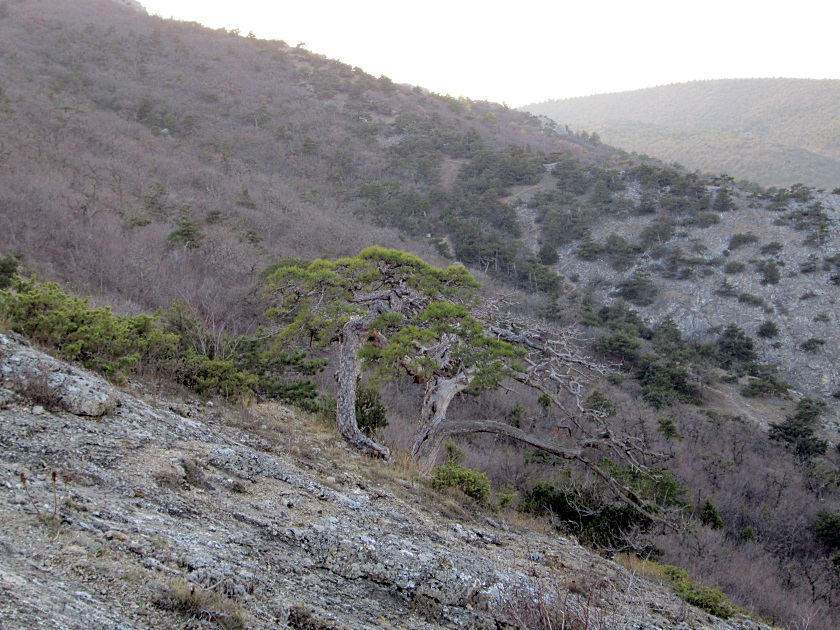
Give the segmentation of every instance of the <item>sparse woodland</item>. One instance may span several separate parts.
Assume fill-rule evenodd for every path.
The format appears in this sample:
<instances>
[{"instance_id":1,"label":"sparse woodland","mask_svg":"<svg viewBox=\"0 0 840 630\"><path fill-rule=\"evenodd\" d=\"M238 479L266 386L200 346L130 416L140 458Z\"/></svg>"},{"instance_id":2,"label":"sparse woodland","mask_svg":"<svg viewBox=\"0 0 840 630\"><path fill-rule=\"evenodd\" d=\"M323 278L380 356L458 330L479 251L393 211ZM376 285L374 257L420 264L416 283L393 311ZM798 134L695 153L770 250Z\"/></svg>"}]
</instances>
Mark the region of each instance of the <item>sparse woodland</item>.
<instances>
[{"instance_id":1,"label":"sparse woodland","mask_svg":"<svg viewBox=\"0 0 840 630\"><path fill-rule=\"evenodd\" d=\"M138 377L172 381L201 395L282 400L335 420L343 433L378 454L423 454L435 486L460 488L466 505L532 513L608 555L628 554L683 568L698 587L682 596L723 616L738 609L789 628L830 628L840 612L840 455L836 446L840 405L840 339L836 333L840 290L840 195L799 185L769 190L687 171L608 146L590 135L558 133L541 119L499 106L397 84L299 47L147 16L105 0L4 0L0 10L0 324L116 380Z\"/></svg>"}]
</instances>

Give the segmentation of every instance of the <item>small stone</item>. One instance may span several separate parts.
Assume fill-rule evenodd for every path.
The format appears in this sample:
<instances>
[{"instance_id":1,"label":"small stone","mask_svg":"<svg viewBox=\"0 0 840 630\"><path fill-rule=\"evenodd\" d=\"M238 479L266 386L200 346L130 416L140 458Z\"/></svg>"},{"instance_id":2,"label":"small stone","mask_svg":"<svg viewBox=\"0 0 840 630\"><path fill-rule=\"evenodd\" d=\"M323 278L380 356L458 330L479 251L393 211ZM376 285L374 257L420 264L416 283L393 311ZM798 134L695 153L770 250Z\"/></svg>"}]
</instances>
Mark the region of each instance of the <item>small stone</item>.
<instances>
[{"instance_id":1,"label":"small stone","mask_svg":"<svg viewBox=\"0 0 840 630\"><path fill-rule=\"evenodd\" d=\"M122 532L115 530L109 530L104 533L104 537L108 540L117 539L115 540L123 541L127 540L127 536Z\"/></svg>"}]
</instances>

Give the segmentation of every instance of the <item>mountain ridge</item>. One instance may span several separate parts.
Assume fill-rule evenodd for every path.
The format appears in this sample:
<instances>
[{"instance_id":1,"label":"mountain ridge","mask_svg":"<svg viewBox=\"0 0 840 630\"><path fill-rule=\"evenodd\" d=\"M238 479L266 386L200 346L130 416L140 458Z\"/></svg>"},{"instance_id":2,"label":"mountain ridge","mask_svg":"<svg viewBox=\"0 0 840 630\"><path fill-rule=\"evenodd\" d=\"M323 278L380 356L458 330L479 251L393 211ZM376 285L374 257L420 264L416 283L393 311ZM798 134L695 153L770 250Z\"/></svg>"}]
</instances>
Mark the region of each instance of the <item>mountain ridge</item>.
<instances>
[{"instance_id":1,"label":"mountain ridge","mask_svg":"<svg viewBox=\"0 0 840 630\"><path fill-rule=\"evenodd\" d=\"M828 79L719 79L666 85L625 92L549 101L523 106L521 110L550 117L577 130L597 132L605 142L709 172L723 172L767 186L789 186L797 182L832 189L840 185L840 142L838 138L836 103L840 88L840 81Z\"/></svg>"}]
</instances>

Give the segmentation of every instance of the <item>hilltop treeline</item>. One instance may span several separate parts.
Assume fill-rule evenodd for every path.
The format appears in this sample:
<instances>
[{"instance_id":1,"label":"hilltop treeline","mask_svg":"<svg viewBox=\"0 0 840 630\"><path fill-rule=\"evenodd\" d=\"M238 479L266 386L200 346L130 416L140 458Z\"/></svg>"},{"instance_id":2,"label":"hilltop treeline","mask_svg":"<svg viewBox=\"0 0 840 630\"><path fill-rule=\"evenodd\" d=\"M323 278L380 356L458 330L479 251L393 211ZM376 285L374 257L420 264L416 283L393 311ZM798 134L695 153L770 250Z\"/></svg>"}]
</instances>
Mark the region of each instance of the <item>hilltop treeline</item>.
<instances>
[{"instance_id":1,"label":"hilltop treeline","mask_svg":"<svg viewBox=\"0 0 840 630\"><path fill-rule=\"evenodd\" d=\"M840 81L795 79L733 79L683 83L627 92L549 101L524 106L523 110L546 116L577 131L597 132L605 142L705 171L728 174L765 185L786 187L798 182L829 189L840 186L840 131L837 124Z\"/></svg>"}]
</instances>

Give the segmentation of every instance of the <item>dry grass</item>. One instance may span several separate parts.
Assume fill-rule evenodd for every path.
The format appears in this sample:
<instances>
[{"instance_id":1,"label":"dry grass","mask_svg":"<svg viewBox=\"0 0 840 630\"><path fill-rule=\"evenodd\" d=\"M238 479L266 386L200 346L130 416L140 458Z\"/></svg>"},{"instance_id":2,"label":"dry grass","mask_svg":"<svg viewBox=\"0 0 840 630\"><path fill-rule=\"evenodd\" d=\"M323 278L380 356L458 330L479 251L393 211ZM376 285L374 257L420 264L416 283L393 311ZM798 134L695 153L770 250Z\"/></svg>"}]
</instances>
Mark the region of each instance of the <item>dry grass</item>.
<instances>
[{"instance_id":1,"label":"dry grass","mask_svg":"<svg viewBox=\"0 0 840 630\"><path fill-rule=\"evenodd\" d=\"M25 472L20 471L19 478L29 501L36 514L38 521L47 527L53 535L57 537L61 529L61 516L59 512L59 502L57 488L58 477L57 473L54 469L51 473L51 495L52 510L42 510L39 506L39 501L33 494L30 488L29 480ZM46 502L43 507L47 508Z\"/></svg>"},{"instance_id":2,"label":"dry grass","mask_svg":"<svg viewBox=\"0 0 840 630\"><path fill-rule=\"evenodd\" d=\"M636 574L665 585L672 589L685 601L716 616L726 619L742 611L737 609L718 587L699 586L685 570L636 557L631 554L619 554L618 561Z\"/></svg>"},{"instance_id":3,"label":"dry grass","mask_svg":"<svg viewBox=\"0 0 840 630\"><path fill-rule=\"evenodd\" d=\"M290 610L288 623L290 627L296 630L339 630L342 626L322 617L318 615L314 609L303 605L299 605L294 607Z\"/></svg>"},{"instance_id":4,"label":"dry grass","mask_svg":"<svg viewBox=\"0 0 840 630\"><path fill-rule=\"evenodd\" d=\"M665 573L663 565L648 560L631 553L620 553L615 556L614 560L629 570L635 575L639 575L662 584L668 584L670 581Z\"/></svg>"},{"instance_id":5,"label":"dry grass","mask_svg":"<svg viewBox=\"0 0 840 630\"><path fill-rule=\"evenodd\" d=\"M596 630L616 627L615 613L604 599L604 585L593 581L584 575L572 580L564 580L554 576L545 576L533 570L528 572L527 580L516 585L503 601L503 609L516 627L525 630L553 630L557 629L572 630Z\"/></svg>"},{"instance_id":6,"label":"dry grass","mask_svg":"<svg viewBox=\"0 0 840 630\"><path fill-rule=\"evenodd\" d=\"M246 614L239 604L212 588L201 588L180 578L172 580L155 602L158 607L164 610L176 611L191 619L210 622L225 630L238 630L246 628L248 624Z\"/></svg>"},{"instance_id":7,"label":"dry grass","mask_svg":"<svg viewBox=\"0 0 840 630\"><path fill-rule=\"evenodd\" d=\"M300 424L301 413L291 413L286 407L275 403L263 403L249 404L242 402L230 404L222 404L221 412L224 414L225 424L244 430L265 440L271 444L273 450L282 452L289 450L289 443L294 440L296 433L296 425Z\"/></svg>"},{"instance_id":8,"label":"dry grass","mask_svg":"<svg viewBox=\"0 0 840 630\"><path fill-rule=\"evenodd\" d=\"M37 374L30 374L26 378L18 376L15 380L13 388L28 400L37 405L41 405L47 410L53 412L60 412L63 408L60 392L54 387L50 387L47 373L39 373Z\"/></svg>"}]
</instances>

